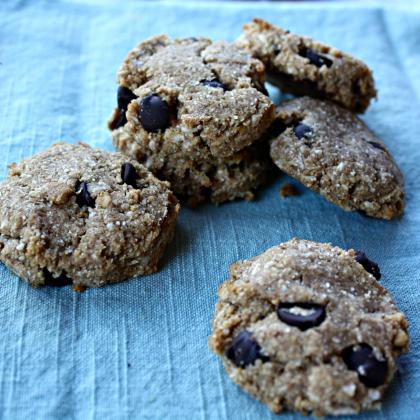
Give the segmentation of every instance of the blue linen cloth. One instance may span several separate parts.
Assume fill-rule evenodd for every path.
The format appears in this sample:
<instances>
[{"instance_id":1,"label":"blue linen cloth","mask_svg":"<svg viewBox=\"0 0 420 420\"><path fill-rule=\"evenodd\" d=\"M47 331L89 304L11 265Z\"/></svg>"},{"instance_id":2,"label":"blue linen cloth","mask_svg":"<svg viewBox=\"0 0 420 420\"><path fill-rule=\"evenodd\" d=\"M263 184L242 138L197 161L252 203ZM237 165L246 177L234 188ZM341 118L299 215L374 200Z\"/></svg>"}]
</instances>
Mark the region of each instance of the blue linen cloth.
<instances>
[{"instance_id":1,"label":"blue linen cloth","mask_svg":"<svg viewBox=\"0 0 420 420\"><path fill-rule=\"evenodd\" d=\"M216 356L209 351L207 343L219 285L227 278L229 263L255 255L294 236L364 250L380 265L383 276L381 283L388 288L410 321L411 351L400 359L400 367L381 411L360 415L360 419L419 419L420 383L419 303L420 299L420 103L420 6L403 2L387 6L380 3L211 3L62 1L0 1L0 179L7 175L6 165L40 151L58 140L73 142L81 139L95 146L113 150L106 122L116 102L115 74L126 53L141 40L160 32L182 37L201 35L217 39L235 40L243 24L256 15L298 33L309 35L361 58L373 69L380 96L362 117L386 143L405 175L407 206L403 219L387 222L345 212L307 189L299 198L279 199L278 188L288 177L280 175L259 193L257 201L229 203L218 207L206 204L193 211L183 206L175 239L166 253L159 273L79 295L68 288L33 290L0 265L0 417L6 419L150 419L273 419L277 417L230 382ZM284 419L301 418L296 414L285 414ZM270 86L270 93L279 100L279 93Z\"/></svg>"}]
</instances>

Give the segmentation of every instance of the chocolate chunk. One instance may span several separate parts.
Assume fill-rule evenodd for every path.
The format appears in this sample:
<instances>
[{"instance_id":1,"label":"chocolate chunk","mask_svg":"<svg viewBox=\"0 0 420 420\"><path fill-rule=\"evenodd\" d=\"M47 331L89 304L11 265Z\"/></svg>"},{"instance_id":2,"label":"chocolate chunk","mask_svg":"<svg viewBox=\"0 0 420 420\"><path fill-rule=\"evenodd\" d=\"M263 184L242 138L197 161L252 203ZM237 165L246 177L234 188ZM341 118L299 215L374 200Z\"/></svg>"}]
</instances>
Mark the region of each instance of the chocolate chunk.
<instances>
[{"instance_id":1,"label":"chocolate chunk","mask_svg":"<svg viewBox=\"0 0 420 420\"><path fill-rule=\"evenodd\" d=\"M129 89L125 87L121 86L119 86L117 94L118 108L122 111L126 111L130 102L138 97Z\"/></svg>"},{"instance_id":2,"label":"chocolate chunk","mask_svg":"<svg viewBox=\"0 0 420 420\"><path fill-rule=\"evenodd\" d=\"M294 125L293 128L294 133L298 139L300 139L304 137L307 138L309 138L314 134L312 128L302 123L298 123Z\"/></svg>"},{"instance_id":3,"label":"chocolate chunk","mask_svg":"<svg viewBox=\"0 0 420 420\"><path fill-rule=\"evenodd\" d=\"M343 360L349 370L358 372L359 380L368 387L377 387L384 384L387 376L387 364L386 360L380 361L374 355L372 347L365 343L361 343L354 346L350 346L343 350L342 355Z\"/></svg>"},{"instance_id":4,"label":"chocolate chunk","mask_svg":"<svg viewBox=\"0 0 420 420\"><path fill-rule=\"evenodd\" d=\"M127 123L127 119L126 116L125 111L120 110L118 120L114 124L112 128L115 129L119 128L123 126Z\"/></svg>"},{"instance_id":5,"label":"chocolate chunk","mask_svg":"<svg viewBox=\"0 0 420 420\"><path fill-rule=\"evenodd\" d=\"M277 308L277 314L280 320L289 325L294 326L303 331L318 326L325 320L326 312L324 306L316 303L304 302L292 303L286 302L288 303L280 303Z\"/></svg>"},{"instance_id":6,"label":"chocolate chunk","mask_svg":"<svg viewBox=\"0 0 420 420\"><path fill-rule=\"evenodd\" d=\"M169 125L169 108L168 103L157 95L150 95L145 97L141 100L139 114L139 118L140 122L145 130L149 132L155 132L166 129Z\"/></svg>"},{"instance_id":7,"label":"chocolate chunk","mask_svg":"<svg viewBox=\"0 0 420 420\"><path fill-rule=\"evenodd\" d=\"M360 250L356 252L356 254L355 258L358 263L361 264L366 271L371 274L378 280L380 280L381 276L380 269L378 265L378 264L371 260L366 256L365 252Z\"/></svg>"},{"instance_id":8,"label":"chocolate chunk","mask_svg":"<svg viewBox=\"0 0 420 420\"><path fill-rule=\"evenodd\" d=\"M266 96L268 97L269 95L269 93L264 84L263 83L259 89L257 88L258 90Z\"/></svg>"},{"instance_id":9,"label":"chocolate chunk","mask_svg":"<svg viewBox=\"0 0 420 420\"><path fill-rule=\"evenodd\" d=\"M261 83L255 80L252 83L253 87L255 87L255 88L266 96L269 96L269 94L263 82L261 85Z\"/></svg>"},{"instance_id":10,"label":"chocolate chunk","mask_svg":"<svg viewBox=\"0 0 420 420\"><path fill-rule=\"evenodd\" d=\"M381 150L385 152L387 152L387 151L383 145L377 142L372 141L368 141L368 143L372 145L373 147Z\"/></svg>"},{"instance_id":11,"label":"chocolate chunk","mask_svg":"<svg viewBox=\"0 0 420 420\"><path fill-rule=\"evenodd\" d=\"M225 353L228 358L238 367L244 368L255 363L256 360L259 359L265 362L269 361L269 358L261 353L261 348L252 335L249 331L242 331L234 338L231 344L227 349Z\"/></svg>"},{"instance_id":12,"label":"chocolate chunk","mask_svg":"<svg viewBox=\"0 0 420 420\"><path fill-rule=\"evenodd\" d=\"M133 94L133 92L127 88L120 85L117 92L117 100L118 104L119 112L118 120L114 123L112 129L116 129L124 126L127 122L126 113L129 103L133 100L137 98L137 96Z\"/></svg>"},{"instance_id":13,"label":"chocolate chunk","mask_svg":"<svg viewBox=\"0 0 420 420\"><path fill-rule=\"evenodd\" d=\"M218 80L217 79L214 79L210 80L202 80L201 83L205 86L213 88L220 88L224 90L225 91L227 90L227 86Z\"/></svg>"},{"instance_id":14,"label":"chocolate chunk","mask_svg":"<svg viewBox=\"0 0 420 420\"><path fill-rule=\"evenodd\" d=\"M320 54L309 48L304 47L299 50L299 55L308 59L311 62L309 63L318 67L322 67L324 65L328 66L326 67L331 67L333 63L333 61L324 55Z\"/></svg>"},{"instance_id":15,"label":"chocolate chunk","mask_svg":"<svg viewBox=\"0 0 420 420\"><path fill-rule=\"evenodd\" d=\"M95 207L95 201L91 196L88 189L88 185L87 182L83 181L78 181L76 184L75 188L76 194L76 201L79 206L80 207L87 206L93 208Z\"/></svg>"},{"instance_id":16,"label":"chocolate chunk","mask_svg":"<svg viewBox=\"0 0 420 420\"><path fill-rule=\"evenodd\" d=\"M352 81L352 88L351 90L354 95L354 111L359 112L363 112L366 106L364 103L364 94L362 93L361 86L362 80L358 78L358 79Z\"/></svg>"},{"instance_id":17,"label":"chocolate chunk","mask_svg":"<svg viewBox=\"0 0 420 420\"><path fill-rule=\"evenodd\" d=\"M45 280L44 284L48 286L57 287L63 287L72 284L72 280L67 276L65 271L63 270L61 274L57 277L54 277L50 271L45 268L44 267L43 272Z\"/></svg>"},{"instance_id":18,"label":"chocolate chunk","mask_svg":"<svg viewBox=\"0 0 420 420\"><path fill-rule=\"evenodd\" d=\"M136 188L136 182L139 177L135 168L131 163L126 162L122 165L121 170L121 176L122 180L125 184L130 185L135 188Z\"/></svg>"}]
</instances>

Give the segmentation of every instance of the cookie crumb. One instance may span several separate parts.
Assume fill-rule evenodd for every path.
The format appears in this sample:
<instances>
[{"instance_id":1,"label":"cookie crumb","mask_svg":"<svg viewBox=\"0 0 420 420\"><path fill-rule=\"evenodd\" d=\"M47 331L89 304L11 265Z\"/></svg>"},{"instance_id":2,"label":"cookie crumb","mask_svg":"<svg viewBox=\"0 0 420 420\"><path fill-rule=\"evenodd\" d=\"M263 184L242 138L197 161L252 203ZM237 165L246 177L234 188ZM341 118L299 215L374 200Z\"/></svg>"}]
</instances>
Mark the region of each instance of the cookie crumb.
<instances>
[{"instance_id":1,"label":"cookie crumb","mask_svg":"<svg viewBox=\"0 0 420 420\"><path fill-rule=\"evenodd\" d=\"M73 285L72 288L74 292L83 293L87 288L88 287L83 285L77 284L79 285Z\"/></svg>"},{"instance_id":2,"label":"cookie crumb","mask_svg":"<svg viewBox=\"0 0 420 420\"><path fill-rule=\"evenodd\" d=\"M247 191L244 195L244 199L247 201L253 201L255 198L255 194L253 192L249 191Z\"/></svg>"},{"instance_id":3,"label":"cookie crumb","mask_svg":"<svg viewBox=\"0 0 420 420\"><path fill-rule=\"evenodd\" d=\"M279 192L279 193L282 199L283 198L294 196L298 196L302 194L301 193L298 188L294 185L289 183L285 183L280 187Z\"/></svg>"}]
</instances>

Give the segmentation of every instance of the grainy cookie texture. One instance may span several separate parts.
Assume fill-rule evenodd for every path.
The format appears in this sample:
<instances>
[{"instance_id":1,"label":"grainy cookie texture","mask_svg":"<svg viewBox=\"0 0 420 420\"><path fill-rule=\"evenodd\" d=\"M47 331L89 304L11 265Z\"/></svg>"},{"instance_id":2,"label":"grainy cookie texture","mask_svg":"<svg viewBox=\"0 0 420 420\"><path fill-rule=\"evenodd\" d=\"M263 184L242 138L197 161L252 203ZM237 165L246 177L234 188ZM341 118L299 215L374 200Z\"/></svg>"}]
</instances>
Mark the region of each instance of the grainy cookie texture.
<instances>
[{"instance_id":1,"label":"grainy cookie texture","mask_svg":"<svg viewBox=\"0 0 420 420\"><path fill-rule=\"evenodd\" d=\"M395 373L397 356L408 350L407 320L397 308L390 295L368 271L356 260L357 256L353 250L345 251L337 247L303 240L293 239L249 260L239 261L231 266L230 277L220 288L210 343L213 350L221 357L226 370L231 379L249 393L266 404L276 413L286 410L297 410L304 414L327 415L349 414L379 407L386 388Z\"/></svg>"},{"instance_id":2,"label":"grainy cookie texture","mask_svg":"<svg viewBox=\"0 0 420 420\"><path fill-rule=\"evenodd\" d=\"M166 183L158 180L143 166L119 153L110 153L94 149L82 143L74 145L58 143L47 150L19 163L11 165L9 175L0 186L0 260L32 286L50 285L57 286L72 284L74 289L80 291L87 287L96 287L137 275L147 274L156 271L158 259L173 236L179 205Z\"/></svg>"},{"instance_id":3,"label":"grainy cookie texture","mask_svg":"<svg viewBox=\"0 0 420 420\"><path fill-rule=\"evenodd\" d=\"M261 183L270 164L266 149L255 156L256 150L252 145L260 140L274 119L274 106L264 92L264 65L244 51L226 42L212 42L206 38L170 39L162 34L143 42L129 53L118 74L118 105L109 123L114 143L117 148L141 162L160 178L170 181L175 192L201 202L207 195L216 203L240 197L250 198L252 189Z\"/></svg>"},{"instance_id":4,"label":"grainy cookie texture","mask_svg":"<svg viewBox=\"0 0 420 420\"><path fill-rule=\"evenodd\" d=\"M389 219L402 215L404 207L404 195L403 177L394 160L385 146L362 121L349 111L329 102L304 97L282 103L278 108L277 120L271 130L274 137L271 141L271 157L280 169L302 182L306 186L320 193L329 200L347 210L359 210L373 217Z\"/></svg>"},{"instance_id":5,"label":"grainy cookie texture","mask_svg":"<svg viewBox=\"0 0 420 420\"><path fill-rule=\"evenodd\" d=\"M362 112L368 107L370 100L377 95L371 70L361 61L335 48L326 45L307 37L299 36L260 19L255 19L250 23L245 25L243 35L236 41L237 45L249 51L256 57L262 60L266 66L269 79L273 84L277 85L284 91L299 95L307 95L332 100L347 108L357 112Z\"/></svg>"}]
</instances>

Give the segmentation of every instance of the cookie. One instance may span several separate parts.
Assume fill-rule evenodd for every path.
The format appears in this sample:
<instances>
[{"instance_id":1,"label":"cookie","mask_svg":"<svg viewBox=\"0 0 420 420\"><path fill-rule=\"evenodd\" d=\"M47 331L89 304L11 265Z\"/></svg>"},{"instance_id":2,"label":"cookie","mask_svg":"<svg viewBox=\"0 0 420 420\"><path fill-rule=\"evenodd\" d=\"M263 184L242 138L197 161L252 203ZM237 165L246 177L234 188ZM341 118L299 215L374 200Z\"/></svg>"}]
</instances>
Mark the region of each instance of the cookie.
<instances>
[{"instance_id":1,"label":"cookie","mask_svg":"<svg viewBox=\"0 0 420 420\"><path fill-rule=\"evenodd\" d=\"M384 145L363 122L352 113L332 103L307 97L303 97L282 103L278 109L278 118L271 130L273 137L271 141L271 157L279 168L329 200L346 210L358 210L372 217L390 219L402 215L404 207L404 195L403 176L389 152Z\"/></svg>"},{"instance_id":2,"label":"cookie","mask_svg":"<svg viewBox=\"0 0 420 420\"><path fill-rule=\"evenodd\" d=\"M261 183L269 164L268 154L256 157L254 144L260 140L275 118L274 106L268 97L263 93L264 65L244 51L229 43L193 38L172 40L165 36L157 36L146 41L130 52L118 73L118 105L109 122L114 144L120 150L138 160L160 178L170 181L175 193L189 197L198 202L209 196L216 203L239 197L249 197L254 189Z\"/></svg>"},{"instance_id":3,"label":"cookie","mask_svg":"<svg viewBox=\"0 0 420 420\"><path fill-rule=\"evenodd\" d=\"M282 91L300 95L308 95L318 98L331 100L346 108L358 112L363 112L368 106L372 98L376 97L376 91L372 73L366 64L348 54L309 38L290 33L261 19L255 19L250 23L245 25L243 35L236 41L237 45L249 51L263 62L266 66L269 81L280 87Z\"/></svg>"},{"instance_id":4,"label":"cookie","mask_svg":"<svg viewBox=\"0 0 420 420\"><path fill-rule=\"evenodd\" d=\"M211 348L221 358L227 373L233 381L276 413L286 410L295 410L304 414L327 415L353 414L365 410L379 408L385 392L395 373L397 356L408 350L407 320L398 309L387 291L356 259L354 250L345 251L337 247L304 240L293 239L249 260L239 261L231 266L230 277L220 288L210 341Z\"/></svg>"},{"instance_id":5,"label":"cookie","mask_svg":"<svg viewBox=\"0 0 420 420\"><path fill-rule=\"evenodd\" d=\"M87 287L98 287L113 282L118 282L130 277L156 272L157 263L167 245L173 237L179 205L167 183L159 181L144 167L119 153L110 153L94 149L83 143L72 145L58 143L47 150L10 167L9 175L0 185L0 260L20 277L35 287L43 285L57 286L72 285L74 290L81 291Z\"/></svg>"}]
</instances>

